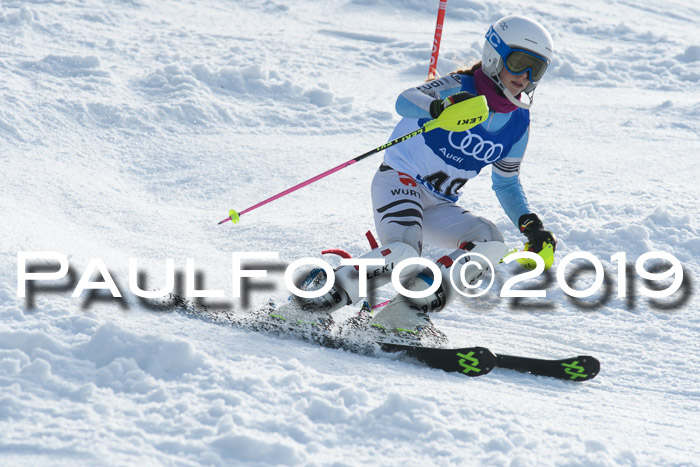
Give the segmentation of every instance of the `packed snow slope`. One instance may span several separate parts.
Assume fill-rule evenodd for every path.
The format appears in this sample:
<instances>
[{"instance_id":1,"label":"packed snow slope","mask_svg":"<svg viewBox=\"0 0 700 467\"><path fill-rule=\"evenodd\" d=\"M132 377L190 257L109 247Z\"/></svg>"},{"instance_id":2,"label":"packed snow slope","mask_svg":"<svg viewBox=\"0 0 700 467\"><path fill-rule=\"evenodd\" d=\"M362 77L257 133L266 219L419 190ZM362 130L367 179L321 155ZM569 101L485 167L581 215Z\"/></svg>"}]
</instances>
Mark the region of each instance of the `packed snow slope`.
<instances>
[{"instance_id":1,"label":"packed snow slope","mask_svg":"<svg viewBox=\"0 0 700 467\"><path fill-rule=\"evenodd\" d=\"M125 1L6 1L0 7L0 255L0 460L1 464L342 465L700 465L700 307L696 291L700 268L699 207L700 61L699 8L696 1L634 2L618 0L514 2L449 0L439 63L441 74L477 60L487 26L505 14L526 14L546 25L555 40L556 58L537 92L532 112L532 134L521 176L531 204L559 239L557 262L572 253L589 252L604 264L608 292L573 301L553 279L533 278L526 285L547 290L547 298L514 300L497 295L506 280L521 271L501 266L494 290L481 299L461 299L433 318L455 345L483 345L497 352L554 358L591 353L603 362L600 376L582 385L495 369L488 377L470 379L387 358L368 358L144 309L129 290L128 260L135 257L153 289L165 284L165 260L172 257L180 274L191 257L207 288L224 290L223 306L240 311L286 293L282 285L282 266L334 246L358 255L368 250L363 232L373 228L368 188L381 154L242 217L240 225L216 225L232 207L239 210L385 142L398 118L392 107L398 93L425 80L438 2L411 0ZM74 279L18 298L18 252L51 251L67 256ZM633 264L650 250L673 254L685 270L682 288L667 299L648 299ZM488 171L466 185L460 204L494 221L513 248L524 241L496 203ZM248 282L244 301L231 298L231 252L278 251L280 260L255 264L270 267L269 277ZM125 298L70 298L76 283L93 257L102 259ZM569 281L579 291L594 283L590 270ZM624 252L630 271L623 285L614 254ZM434 259L445 251L427 245L425 255ZM376 299L390 298L388 287Z\"/></svg>"}]
</instances>

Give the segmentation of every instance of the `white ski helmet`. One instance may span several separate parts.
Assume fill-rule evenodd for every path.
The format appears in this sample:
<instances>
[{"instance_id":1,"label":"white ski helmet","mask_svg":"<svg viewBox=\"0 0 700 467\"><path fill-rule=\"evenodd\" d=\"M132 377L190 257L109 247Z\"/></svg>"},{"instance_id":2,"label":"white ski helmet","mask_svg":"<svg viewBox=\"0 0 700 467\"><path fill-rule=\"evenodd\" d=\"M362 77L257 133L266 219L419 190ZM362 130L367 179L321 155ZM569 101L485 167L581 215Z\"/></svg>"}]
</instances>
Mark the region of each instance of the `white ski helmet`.
<instances>
[{"instance_id":1,"label":"white ski helmet","mask_svg":"<svg viewBox=\"0 0 700 467\"><path fill-rule=\"evenodd\" d=\"M534 91L547 69L553 57L553 44L551 36L545 28L536 21L520 16L511 15L501 18L491 26L486 34L482 54L482 71L497 84L511 102L520 107L527 108L531 107ZM498 76L505 66L511 73L517 75L527 71L530 82L523 91L528 95L530 103L524 103L515 98L506 88Z\"/></svg>"}]
</instances>

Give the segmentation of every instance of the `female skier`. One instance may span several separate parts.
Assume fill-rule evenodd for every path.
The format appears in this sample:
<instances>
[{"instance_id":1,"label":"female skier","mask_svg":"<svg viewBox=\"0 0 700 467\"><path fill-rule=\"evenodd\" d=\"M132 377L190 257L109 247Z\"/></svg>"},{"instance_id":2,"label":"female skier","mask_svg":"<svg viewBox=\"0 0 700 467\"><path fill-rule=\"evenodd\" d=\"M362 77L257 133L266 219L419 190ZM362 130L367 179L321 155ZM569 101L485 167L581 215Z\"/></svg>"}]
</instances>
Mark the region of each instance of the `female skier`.
<instances>
[{"instance_id":1,"label":"female skier","mask_svg":"<svg viewBox=\"0 0 700 467\"><path fill-rule=\"evenodd\" d=\"M462 266L466 260L454 261L468 252L484 254L496 265L506 252L502 235L491 221L470 212L456 203L461 188L487 165L492 165L492 187L506 214L527 238L531 250L538 253L546 244L557 245L554 237L531 210L519 180L519 170L529 137L529 111L535 90L550 64L553 55L551 35L538 22L519 16L507 16L497 21L487 32L481 60L470 69L457 71L405 91L397 99L396 110L403 118L397 125L390 139L412 132L430 120L436 118L449 106L478 95L486 96L490 112L487 121L467 131L453 132L437 129L388 148L372 183L371 192L375 224L381 245L360 259L384 259L386 267L370 267L367 271L367 288L372 289L388 283L395 265L405 259L421 256L424 240L434 246L456 248L454 252L435 261L442 275L442 286L427 298L415 299L399 295L372 317L372 326L398 332L415 333L431 325L425 313L442 309L458 295L449 278L451 268ZM328 293L317 299L307 299L305 307L330 312L360 299L358 268L344 265L335 272L335 284ZM402 279L414 277L407 290L425 290L433 281L433 272L414 267L403 270ZM479 271L473 267L476 275L465 279L475 283Z\"/></svg>"}]
</instances>

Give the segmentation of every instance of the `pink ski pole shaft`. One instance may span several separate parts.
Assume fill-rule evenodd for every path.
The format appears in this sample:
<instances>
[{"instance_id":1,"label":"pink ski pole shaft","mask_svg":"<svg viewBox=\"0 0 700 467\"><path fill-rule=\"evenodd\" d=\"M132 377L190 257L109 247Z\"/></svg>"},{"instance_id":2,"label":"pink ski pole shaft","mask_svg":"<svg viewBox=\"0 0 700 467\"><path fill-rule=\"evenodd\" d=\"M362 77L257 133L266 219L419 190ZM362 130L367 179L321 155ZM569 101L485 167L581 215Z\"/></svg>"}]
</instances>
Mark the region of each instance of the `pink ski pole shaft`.
<instances>
[{"instance_id":1,"label":"pink ski pole shaft","mask_svg":"<svg viewBox=\"0 0 700 467\"><path fill-rule=\"evenodd\" d=\"M315 182L347 167L385 149L398 143L428 131L433 128L424 126L419 129L406 135L400 137L388 142L381 146L371 150L353 159L347 161L339 165L298 184L266 199L254 205L239 212L232 210L229 212L230 216L218 223L219 225L230 220L237 224L240 215L244 214L260 207Z\"/></svg>"},{"instance_id":2,"label":"pink ski pole shaft","mask_svg":"<svg viewBox=\"0 0 700 467\"><path fill-rule=\"evenodd\" d=\"M419 135L437 128L441 128L448 131L465 131L483 122L488 116L488 106L484 96L478 96L449 106L435 119L427 122L419 129L399 137L309 179L283 191L239 212L233 209L229 210L229 216L217 224L221 224L230 221L238 223L241 215L251 211L293 192L343 169L372 155L382 151L392 146Z\"/></svg>"},{"instance_id":3,"label":"pink ski pole shaft","mask_svg":"<svg viewBox=\"0 0 700 467\"><path fill-rule=\"evenodd\" d=\"M239 212L238 215L239 216L251 211L293 192L297 190L313 183L357 162L357 159L352 159L313 177L264 200ZM219 224L232 220L232 216L231 216L219 222Z\"/></svg>"}]
</instances>

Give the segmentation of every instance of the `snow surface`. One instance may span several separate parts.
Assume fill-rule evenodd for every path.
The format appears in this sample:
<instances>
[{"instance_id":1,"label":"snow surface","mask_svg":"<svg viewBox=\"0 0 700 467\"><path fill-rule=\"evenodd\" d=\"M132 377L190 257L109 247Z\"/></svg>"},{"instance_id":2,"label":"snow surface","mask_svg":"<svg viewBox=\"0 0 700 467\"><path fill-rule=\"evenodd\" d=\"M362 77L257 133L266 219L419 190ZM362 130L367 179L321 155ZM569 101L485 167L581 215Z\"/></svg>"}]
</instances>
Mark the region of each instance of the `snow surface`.
<instances>
[{"instance_id":1,"label":"snow surface","mask_svg":"<svg viewBox=\"0 0 700 467\"><path fill-rule=\"evenodd\" d=\"M497 352L554 358L590 353L602 361L602 373L589 383L577 384L496 369L487 377L471 379L387 358L369 358L144 309L128 289L128 258L137 258L153 289L164 283L166 257L182 272L187 258L193 258L207 288L224 290L224 306L242 310L282 293L280 266L330 247L343 247L356 256L367 250L364 232L373 228L368 187L382 156L376 156L245 216L239 225L216 225L232 207L239 210L383 143L398 119L392 107L397 94L425 79L438 1L360 0L234 2L221 0L190 1L5 0L0 8L0 219L0 460L1 464L344 465L700 465L700 309L695 288L700 272L698 161L700 125L700 10L695 1L637 2L618 0L515 2L449 1L439 63L442 74L477 58L485 29L497 18L512 13L537 17L553 34L557 58L535 97L531 140L521 176L532 205L559 238L557 257L584 250L601 259L611 280L611 295L603 304L575 303L552 280L545 299L501 300L495 291L480 299L457 301L433 319L456 345L484 345ZM75 278L25 300L17 296L17 254L21 251L55 251L68 256ZM670 252L684 264L684 288L659 304L642 295L632 264L646 251ZM233 251L277 251L281 256L267 282L257 280L244 301L230 299L231 257ZM461 204L493 220L514 248L523 242L491 194L488 172L467 185ZM126 298L121 300L70 298L74 286L91 258L102 258ZM629 298L617 297L617 266L609 257L623 251L632 268ZM499 273L497 287L520 271L505 266ZM588 272L576 282L580 290L593 280ZM444 251L428 246L425 255L435 258ZM391 289L381 290L378 298L390 298Z\"/></svg>"}]
</instances>

